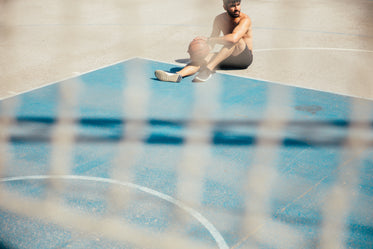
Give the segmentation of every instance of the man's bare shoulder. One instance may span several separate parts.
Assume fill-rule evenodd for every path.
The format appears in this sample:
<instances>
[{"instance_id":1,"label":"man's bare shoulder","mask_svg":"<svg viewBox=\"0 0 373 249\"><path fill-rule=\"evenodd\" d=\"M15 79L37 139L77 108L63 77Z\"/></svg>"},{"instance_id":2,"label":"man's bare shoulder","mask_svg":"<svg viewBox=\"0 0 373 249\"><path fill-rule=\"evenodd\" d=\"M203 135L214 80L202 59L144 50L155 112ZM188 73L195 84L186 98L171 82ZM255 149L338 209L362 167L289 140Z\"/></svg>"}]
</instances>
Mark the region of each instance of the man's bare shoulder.
<instances>
[{"instance_id":1,"label":"man's bare shoulder","mask_svg":"<svg viewBox=\"0 0 373 249\"><path fill-rule=\"evenodd\" d=\"M227 17L227 16L226 12L224 12L220 14L215 17L215 20L218 21L222 21L226 19Z\"/></svg>"},{"instance_id":2,"label":"man's bare shoulder","mask_svg":"<svg viewBox=\"0 0 373 249\"><path fill-rule=\"evenodd\" d=\"M247 21L251 23L251 18L246 14L241 12L240 15L240 21Z\"/></svg>"}]
</instances>

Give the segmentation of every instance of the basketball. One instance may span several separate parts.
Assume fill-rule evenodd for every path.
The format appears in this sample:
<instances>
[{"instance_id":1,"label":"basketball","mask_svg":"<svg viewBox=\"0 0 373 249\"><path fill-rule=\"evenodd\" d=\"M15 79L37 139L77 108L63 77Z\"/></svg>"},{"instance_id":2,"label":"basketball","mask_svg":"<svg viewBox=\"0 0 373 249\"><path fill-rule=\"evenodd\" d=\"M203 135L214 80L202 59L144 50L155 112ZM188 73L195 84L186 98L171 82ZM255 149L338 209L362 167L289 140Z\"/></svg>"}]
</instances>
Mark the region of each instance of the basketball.
<instances>
[{"instance_id":1,"label":"basketball","mask_svg":"<svg viewBox=\"0 0 373 249\"><path fill-rule=\"evenodd\" d=\"M195 59L197 60L205 58L209 53L210 52L210 48L206 40L205 40L201 38L195 38L189 45L188 49L188 53L189 53L192 60Z\"/></svg>"}]
</instances>

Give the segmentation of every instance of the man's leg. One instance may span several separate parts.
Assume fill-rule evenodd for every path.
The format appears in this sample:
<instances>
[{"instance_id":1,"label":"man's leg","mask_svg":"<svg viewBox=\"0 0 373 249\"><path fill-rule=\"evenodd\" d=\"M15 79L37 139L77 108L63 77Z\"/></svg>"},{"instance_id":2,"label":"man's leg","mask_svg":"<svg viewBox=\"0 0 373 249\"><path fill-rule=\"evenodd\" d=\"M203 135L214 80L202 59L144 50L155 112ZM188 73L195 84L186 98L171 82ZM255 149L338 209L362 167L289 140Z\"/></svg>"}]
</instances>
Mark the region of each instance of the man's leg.
<instances>
[{"instance_id":1,"label":"man's leg","mask_svg":"<svg viewBox=\"0 0 373 249\"><path fill-rule=\"evenodd\" d=\"M178 73L184 77L186 77L194 74L198 72L201 67L202 66L207 64L205 63L209 61L217 55L214 53L209 53L203 60L195 62L192 62L186 66L181 70L176 73Z\"/></svg>"},{"instance_id":2,"label":"man's leg","mask_svg":"<svg viewBox=\"0 0 373 249\"><path fill-rule=\"evenodd\" d=\"M243 52L236 56L230 56L219 64L217 67L217 68L222 69L246 69L252 64L253 60L253 55L251 50L246 46Z\"/></svg>"},{"instance_id":3,"label":"man's leg","mask_svg":"<svg viewBox=\"0 0 373 249\"><path fill-rule=\"evenodd\" d=\"M211 71L213 70L223 61L230 56L236 56L243 52L246 46L246 44L243 39L240 39L238 43L234 45L230 46L225 46L219 51L217 55L210 60L207 65L207 69L208 67Z\"/></svg>"},{"instance_id":4,"label":"man's leg","mask_svg":"<svg viewBox=\"0 0 373 249\"><path fill-rule=\"evenodd\" d=\"M180 82L183 77L186 77L194 74L197 73L203 64L206 64L206 61L210 61L214 54L209 54L205 59L198 62L192 62L187 65L179 71L175 73L172 73L161 70L157 70L155 71L155 75L159 80L163 81L176 82Z\"/></svg>"},{"instance_id":5,"label":"man's leg","mask_svg":"<svg viewBox=\"0 0 373 249\"><path fill-rule=\"evenodd\" d=\"M196 64L188 64L188 65L181 69L180 71L176 72L177 73L181 75L182 77L186 77L194 74L198 72L201 66Z\"/></svg>"},{"instance_id":6,"label":"man's leg","mask_svg":"<svg viewBox=\"0 0 373 249\"><path fill-rule=\"evenodd\" d=\"M246 44L243 39L240 39L240 40L237 44L233 45L227 45L222 48L216 55L216 56L212 57L210 61L207 63L206 67L201 70L194 80L194 82L203 82L208 80L211 76L214 69L223 61L227 58L232 55L235 56L243 52L246 46Z\"/></svg>"}]
</instances>

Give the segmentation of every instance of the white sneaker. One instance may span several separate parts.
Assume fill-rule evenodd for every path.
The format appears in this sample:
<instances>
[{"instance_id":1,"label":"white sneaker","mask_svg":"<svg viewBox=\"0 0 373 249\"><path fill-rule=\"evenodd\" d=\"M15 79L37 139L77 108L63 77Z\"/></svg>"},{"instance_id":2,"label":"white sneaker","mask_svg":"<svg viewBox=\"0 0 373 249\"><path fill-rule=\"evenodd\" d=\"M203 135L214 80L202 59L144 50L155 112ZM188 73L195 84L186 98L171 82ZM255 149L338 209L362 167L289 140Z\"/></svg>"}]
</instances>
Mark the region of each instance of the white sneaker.
<instances>
[{"instance_id":1,"label":"white sneaker","mask_svg":"<svg viewBox=\"0 0 373 249\"><path fill-rule=\"evenodd\" d=\"M213 71L212 71L206 67L205 67L201 69L200 70L197 75L193 80L193 82L204 82L210 79L213 73Z\"/></svg>"},{"instance_id":2,"label":"white sneaker","mask_svg":"<svg viewBox=\"0 0 373 249\"><path fill-rule=\"evenodd\" d=\"M180 74L176 73L171 73L161 70L156 70L155 73L156 78L162 81L176 82L180 82L182 78L182 76Z\"/></svg>"}]
</instances>

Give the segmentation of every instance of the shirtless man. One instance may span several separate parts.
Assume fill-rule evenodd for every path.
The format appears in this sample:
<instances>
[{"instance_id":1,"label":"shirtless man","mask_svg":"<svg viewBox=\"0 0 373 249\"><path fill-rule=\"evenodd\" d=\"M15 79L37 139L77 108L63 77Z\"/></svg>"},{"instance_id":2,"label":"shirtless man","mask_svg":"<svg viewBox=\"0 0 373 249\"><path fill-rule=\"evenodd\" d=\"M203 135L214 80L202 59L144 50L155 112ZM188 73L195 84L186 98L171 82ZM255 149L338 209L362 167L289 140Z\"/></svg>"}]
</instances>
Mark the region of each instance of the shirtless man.
<instances>
[{"instance_id":1,"label":"shirtless man","mask_svg":"<svg viewBox=\"0 0 373 249\"><path fill-rule=\"evenodd\" d=\"M197 61L193 61L178 72L172 73L160 70L155 70L155 75L160 81L180 82L183 77L189 76L199 72L193 80L193 82L203 82L209 80L216 68L226 68L245 69L249 67L253 60L252 49L252 42L251 19L245 14L241 12L241 0L223 0L223 5L225 12L215 17L212 32L209 38L203 37L198 37L206 40L211 48L213 49L216 44L221 44L223 46L218 53L211 53L203 60ZM223 32L223 36L219 35Z\"/></svg>"}]
</instances>

